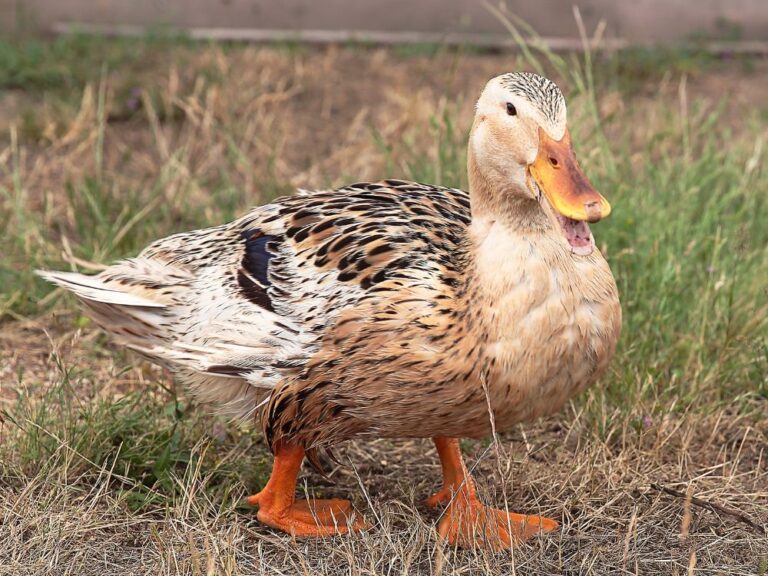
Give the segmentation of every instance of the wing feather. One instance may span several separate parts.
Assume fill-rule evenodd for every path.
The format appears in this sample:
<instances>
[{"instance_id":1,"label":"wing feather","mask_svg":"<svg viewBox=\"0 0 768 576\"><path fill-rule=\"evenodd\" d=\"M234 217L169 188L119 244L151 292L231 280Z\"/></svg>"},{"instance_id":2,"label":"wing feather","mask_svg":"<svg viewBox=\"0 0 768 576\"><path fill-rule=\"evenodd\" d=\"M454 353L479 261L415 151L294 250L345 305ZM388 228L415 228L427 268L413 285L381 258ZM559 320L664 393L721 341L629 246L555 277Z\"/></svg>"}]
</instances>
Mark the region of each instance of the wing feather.
<instances>
[{"instance_id":1,"label":"wing feather","mask_svg":"<svg viewBox=\"0 0 768 576\"><path fill-rule=\"evenodd\" d=\"M83 300L94 319L120 343L178 372L200 398L217 403L225 413L248 418L264 396L258 389L271 389L300 372L320 347L323 338L343 312L372 299L386 299L390 293L410 294L411 287L458 273L457 264L445 255L457 250L470 219L468 195L463 191L394 180L373 183L360 183L332 191L304 192L255 209L230 224L170 236L153 243L135 258L121 261L95 276L66 272L39 271L40 276L69 290Z\"/></svg>"}]
</instances>

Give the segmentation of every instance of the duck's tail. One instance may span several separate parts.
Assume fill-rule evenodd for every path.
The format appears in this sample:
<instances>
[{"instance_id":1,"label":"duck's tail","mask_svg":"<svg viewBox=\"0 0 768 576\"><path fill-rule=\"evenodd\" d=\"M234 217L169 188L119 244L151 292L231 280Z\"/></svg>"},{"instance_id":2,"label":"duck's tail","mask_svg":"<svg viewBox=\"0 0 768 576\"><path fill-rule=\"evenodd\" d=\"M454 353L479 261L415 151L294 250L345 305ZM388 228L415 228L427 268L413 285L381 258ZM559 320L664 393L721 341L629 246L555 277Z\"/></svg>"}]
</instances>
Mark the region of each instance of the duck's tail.
<instances>
[{"instance_id":1,"label":"duck's tail","mask_svg":"<svg viewBox=\"0 0 768 576\"><path fill-rule=\"evenodd\" d=\"M98 276L88 275L72 272L36 270L36 274L46 280L75 294L78 298L87 303L97 303L109 305L115 307L123 307L164 308L165 304L122 290L117 289L110 281L106 281Z\"/></svg>"},{"instance_id":2,"label":"duck's tail","mask_svg":"<svg viewBox=\"0 0 768 576\"><path fill-rule=\"evenodd\" d=\"M166 348L173 335L172 317L173 297L172 290L158 289L156 276L153 284L147 284L147 278L136 277L137 263L128 261L109 268L98 275L88 275L70 272L36 270L37 274L46 280L71 292L81 300L88 310L88 315L119 343L169 367L167 355L160 352ZM121 266L130 267L131 275L121 273Z\"/></svg>"},{"instance_id":3,"label":"duck's tail","mask_svg":"<svg viewBox=\"0 0 768 576\"><path fill-rule=\"evenodd\" d=\"M71 292L80 299L86 308L87 315L117 343L174 372L201 400L215 403L221 413L241 418L251 417L263 394L247 378L257 379L258 388L271 388L278 376L268 365L275 353L273 348L253 337L244 340L237 335L242 332L234 321L226 323L192 321L189 317L202 312L190 312L189 296L193 292L194 276L184 269L140 257L119 262L96 275L42 270L35 271L39 276Z\"/></svg>"}]
</instances>

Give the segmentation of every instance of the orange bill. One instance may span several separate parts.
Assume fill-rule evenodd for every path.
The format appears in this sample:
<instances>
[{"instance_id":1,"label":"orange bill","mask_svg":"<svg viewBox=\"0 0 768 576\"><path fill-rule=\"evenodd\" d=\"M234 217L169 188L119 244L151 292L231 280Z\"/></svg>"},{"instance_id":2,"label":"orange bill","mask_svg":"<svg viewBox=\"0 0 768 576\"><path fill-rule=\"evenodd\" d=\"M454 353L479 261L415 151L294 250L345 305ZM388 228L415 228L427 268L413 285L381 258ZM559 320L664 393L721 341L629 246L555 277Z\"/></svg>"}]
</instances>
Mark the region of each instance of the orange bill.
<instances>
[{"instance_id":1,"label":"orange bill","mask_svg":"<svg viewBox=\"0 0 768 576\"><path fill-rule=\"evenodd\" d=\"M543 129L539 127L539 150L536 160L529 167L530 173L556 212L568 218L581 221L596 222L610 214L611 207L608 201L593 188L579 166L571 145L570 133L567 128L563 137L557 141L548 136Z\"/></svg>"}]
</instances>

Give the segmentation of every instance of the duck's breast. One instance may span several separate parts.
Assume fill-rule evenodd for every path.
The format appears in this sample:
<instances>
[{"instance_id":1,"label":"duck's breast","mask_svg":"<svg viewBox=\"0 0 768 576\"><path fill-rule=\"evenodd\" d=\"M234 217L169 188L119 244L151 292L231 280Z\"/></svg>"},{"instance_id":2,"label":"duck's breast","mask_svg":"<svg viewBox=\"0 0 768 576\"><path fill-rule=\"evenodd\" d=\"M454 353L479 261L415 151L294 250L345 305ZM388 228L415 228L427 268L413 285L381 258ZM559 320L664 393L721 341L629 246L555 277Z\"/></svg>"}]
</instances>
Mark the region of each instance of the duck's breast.
<instances>
[{"instance_id":1,"label":"duck's breast","mask_svg":"<svg viewBox=\"0 0 768 576\"><path fill-rule=\"evenodd\" d=\"M605 369L613 354L620 329L621 316L616 285L607 263L598 251L587 257L571 255L556 242L533 237L505 237L491 238L496 249L477 259L478 275L487 279L484 283L484 328L487 332L484 364L487 368L487 387L497 426L501 429L559 410L568 399L594 382Z\"/></svg>"}]
</instances>

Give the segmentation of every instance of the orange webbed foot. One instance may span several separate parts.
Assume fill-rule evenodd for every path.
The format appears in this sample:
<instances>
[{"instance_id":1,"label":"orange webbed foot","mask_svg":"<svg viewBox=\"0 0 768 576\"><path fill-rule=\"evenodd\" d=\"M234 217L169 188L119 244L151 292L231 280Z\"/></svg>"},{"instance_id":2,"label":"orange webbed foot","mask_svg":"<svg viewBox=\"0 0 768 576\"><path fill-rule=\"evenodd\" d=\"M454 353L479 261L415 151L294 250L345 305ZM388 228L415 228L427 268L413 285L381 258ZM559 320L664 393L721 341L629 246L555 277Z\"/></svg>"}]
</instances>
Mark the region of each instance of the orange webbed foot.
<instances>
[{"instance_id":1,"label":"orange webbed foot","mask_svg":"<svg viewBox=\"0 0 768 576\"><path fill-rule=\"evenodd\" d=\"M338 499L324 499L318 500L315 499L311 500L304 500L294 503L294 506L305 510L309 513L314 513L315 517L322 520L330 519L334 517L338 519L340 515L351 516L353 509L351 504L348 500ZM267 500L261 492L246 498L247 504L254 506L260 506L263 500Z\"/></svg>"},{"instance_id":2,"label":"orange webbed foot","mask_svg":"<svg viewBox=\"0 0 768 576\"><path fill-rule=\"evenodd\" d=\"M247 504L259 506L258 520L267 525L299 537L328 536L367 529L371 526L358 517L349 501L340 499L319 499L295 501L286 505L281 505L271 500L268 494L260 493L246 498Z\"/></svg>"},{"instance_id":3,"label":"orange webbed foot","mask_svg":"<svg viewBox=\"0 0 768 576\"><path fill-rule=\"evenodd\" d=\"M337 499L317 500L313 499L296 501L295 494L296 480L305 452L301 446L278 443L275 447L275 460L271 476L265 487L258 493L246 498L246 503L260 507L257 516L258 520L269 526L296 536L327 536L365 529L370 526L359 518L348 501Z\"/></svg>"},{"instance_id":4,"label":"orange webbed foot","mask_svg":"<svg viewBox=\"0 0 768 576\"><path fill-rule=\"evenodd\" d=\"M465 547L487 547L496 551L508 549L516 542L522 542L538 534L556 530L560 525L554 520L539 516L519 514L484 506L474 495L468 497L461 491L449 506L438 526L439 535L453 545Z\"/></svg>"},{"instance_id":5,"label":"orange webbed foot","mask_svg":"<svg viewBox=\"0 0 768 576\"><path fill-rule=\"evenodd\" d=\"M454 438L436 437L434 441L440 458L443 474L443 487L426 501L427 506L435 507L441 504L449 504L438 526L438 535L453 545L468 547L488 547L494 550L508 549L515 542L525 541L536 534L550 532L558 528L558 523L552 519L535 516L528 516L484 506L477 497L475 485L467 470L460 452L458 440Z\"/></svg>"}]
</instances>

